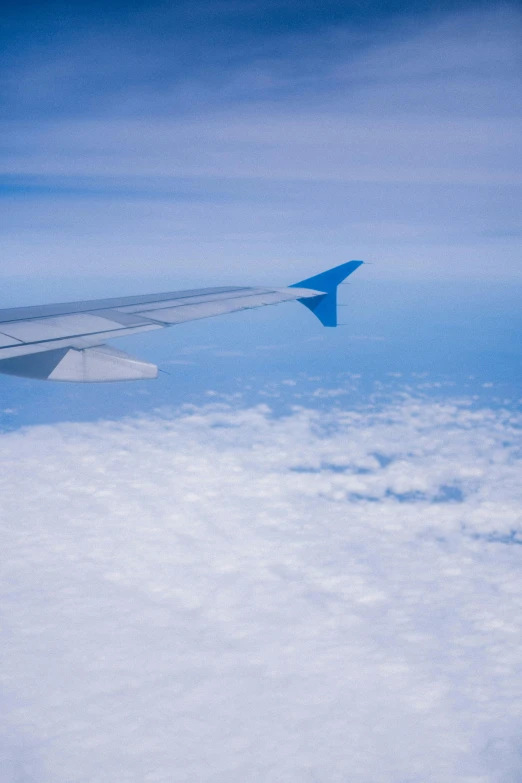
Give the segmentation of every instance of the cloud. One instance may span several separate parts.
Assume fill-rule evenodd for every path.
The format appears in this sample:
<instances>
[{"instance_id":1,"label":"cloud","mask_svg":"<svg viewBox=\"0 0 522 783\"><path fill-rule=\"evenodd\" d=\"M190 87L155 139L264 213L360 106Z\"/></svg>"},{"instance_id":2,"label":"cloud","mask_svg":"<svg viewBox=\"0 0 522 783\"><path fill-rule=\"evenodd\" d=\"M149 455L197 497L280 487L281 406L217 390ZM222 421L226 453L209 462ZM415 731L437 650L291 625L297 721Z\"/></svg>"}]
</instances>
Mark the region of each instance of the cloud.
<instances>
[{"instance_id":1,"label":"cloud","mask_svg":"<svg viewBox=\"0 0 522 783\"><path fill-rule=\"evenodd\" d=\"M13 60L6 78L8 103L22 97L4 121L4 255L6 273L23 272L106 271L134 275L153 262L158 274L170 268L174 257L187 269L196 266L207 273L224 264L233 271L260 266L275 270L298 259L339 261L339 253L384 261L376 276L520 276L518 204L521 116L518 52L521 22L520 9L507 5L424 18L404 15L389 21L384 34L378 23L362 29L344 18L339 23L252 38L249 32L229 39L218 34L212 47L191 39L160 35L113 27L76 32L68 47L49 46ZM23 85L36 80L35 93L45 98L35 117L38 101ZM194 66L194 51L201 54L201 64ZM493 271L490 260L493 253L498 260Z\"/></svg>"},{"instance_id":2,"label":"cloud","mask_svg":"<svg viewBox=\"0 0 522 783\"><path fill-rule=\"evenodd\" d=\"M514 781L520 776L519 652L522 641L520 556L521 490L520 413L474 408L464 401L430 402L404 396L394 403L326 412L297 408L287 417L274 417L266 406L247 409L226 405L187 407L171 416L29 428L0 436L3 559L1 592L0 667L3 688L10 693L6 736L27 736L39 750L44 780L67 783L80 778L100 783L117 779L171 781L311 780L398 783L405 780Z\"/></svg>"}]
</instances>

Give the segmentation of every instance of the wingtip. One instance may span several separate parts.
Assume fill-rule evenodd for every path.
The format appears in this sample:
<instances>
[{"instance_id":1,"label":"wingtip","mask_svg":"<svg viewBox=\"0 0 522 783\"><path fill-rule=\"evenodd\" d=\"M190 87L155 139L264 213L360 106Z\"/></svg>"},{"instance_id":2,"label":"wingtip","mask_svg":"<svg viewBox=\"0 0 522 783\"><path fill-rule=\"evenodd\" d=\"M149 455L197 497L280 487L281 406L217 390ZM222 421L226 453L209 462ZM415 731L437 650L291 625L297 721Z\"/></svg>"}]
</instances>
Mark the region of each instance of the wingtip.
<instances>
[{"instance_id":1,"label":"wingtip","mask_svg":"<svg viewBox=\"0 0 522 783\"><path fill-rule=\"evenodd\" d=\"M315 276L302 281L289 287L306 288L321 292L323 292L314 297L300 300L306 307L312 311L325 327L337 327L337 287L350 275L364 263L362 260L352 260L325 271Z\"/></svg>"},{"instance_id":2,"label":"wingtip","mask_svg":"<svg viewBox=\"0 0 522 783\"><path fill-rule=\"evenodd\" d=\"M332 291L344 280L366 262L359 260L351 260L306 279L294 284L290 287L310 288L316 290L324 291L328 293Z\"/></svg>"}]
</instances>

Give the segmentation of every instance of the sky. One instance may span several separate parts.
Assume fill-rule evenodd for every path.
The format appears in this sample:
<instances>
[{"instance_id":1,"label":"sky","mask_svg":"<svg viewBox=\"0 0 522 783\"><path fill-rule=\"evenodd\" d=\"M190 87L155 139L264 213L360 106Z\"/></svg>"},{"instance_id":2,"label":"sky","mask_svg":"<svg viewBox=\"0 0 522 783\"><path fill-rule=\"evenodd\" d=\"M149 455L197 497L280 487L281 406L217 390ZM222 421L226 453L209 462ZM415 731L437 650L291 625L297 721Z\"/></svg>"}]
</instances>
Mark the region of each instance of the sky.
<instances>
[{"instance_id":1,"label":"sky","mask_svg":"<svg viewBox=\"0 0 522 783\"><path fill-rule=\"evenodd\" d=\"M240 313L122 339L113 345L160 366L158 381L99 385L56 384L0 376L0 783L185 783L346 783L515 783L522 778L521 611L522 266L520 262L522 13L519 3L236 0L134 4L122 2L4 3L1 22L0 307L218 285L287 285L353 258L367 261L340 289L341 327L327 330L298 302Z\"/></svg>"},{"instance_id":2,"label":"sky","mask_svg":"<svg viewBox=\"0 0 522 783\"><path fill-rule=\"evenodd\" d=\"M131 290L134 276L150 273L181 285L217 278L265 283L274 275L284 283L351 257L375 262L377 279L502 279L519 284L521 91L520 48L522 17L519 4L298 2L204 2L152 4L14 4L3 20L2 136L3 262L5 274L47 278L118 277Z\"/></svg>"}]
</instances>

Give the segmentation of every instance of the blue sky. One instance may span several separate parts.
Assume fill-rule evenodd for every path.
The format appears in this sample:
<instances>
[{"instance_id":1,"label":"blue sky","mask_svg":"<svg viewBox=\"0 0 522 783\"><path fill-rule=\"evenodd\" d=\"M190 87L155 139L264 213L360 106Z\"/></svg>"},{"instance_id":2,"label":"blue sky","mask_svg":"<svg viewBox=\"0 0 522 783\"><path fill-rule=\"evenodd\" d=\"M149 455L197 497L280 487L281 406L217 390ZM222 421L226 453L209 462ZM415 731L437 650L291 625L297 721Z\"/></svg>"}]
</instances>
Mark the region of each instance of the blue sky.
<instances>
[{"instance_id":1,"label":"blue sky","mask_svg":"<svg viewBox=\"0 0 522 783\"><path fill-rule=\"evenodd\" d=\"M132 279L146 272L177 284L221 278L264 282L281 273L290 280L353 256L377 262L374 276L399 279L498 278L519 282L520 120L520 9L515 5L447 4L427 11L426 4L327 4L267 3L178 4L136 9L130 6L78 6L72 14L65 6L45 6L8 14L4 23L8 54L4 71L3 156L3 259L5 273L44 277L120 276L131 291Z\"/></svg>"},{"instance_id":2,"label":"blue sky","mask_svg":"<svg viewBox=\"0 0 522 783\"><path fill-rule=\"evenodd\" d=\"M0 605L0 783L110 783L116 780L319 783L513 783L520 780L521 509L521 238L522 13L517 3L397 2L223 2L208 3L9 3L3 5L0 152L0 307L225 284L288 284L355 257L369 261L340 290L342 328L329 331L298 303L211 319L118 341L117 346L160 365L157 382L101 385L48 384L5 376L0 383Z\"/></svg>"}]
</instances>

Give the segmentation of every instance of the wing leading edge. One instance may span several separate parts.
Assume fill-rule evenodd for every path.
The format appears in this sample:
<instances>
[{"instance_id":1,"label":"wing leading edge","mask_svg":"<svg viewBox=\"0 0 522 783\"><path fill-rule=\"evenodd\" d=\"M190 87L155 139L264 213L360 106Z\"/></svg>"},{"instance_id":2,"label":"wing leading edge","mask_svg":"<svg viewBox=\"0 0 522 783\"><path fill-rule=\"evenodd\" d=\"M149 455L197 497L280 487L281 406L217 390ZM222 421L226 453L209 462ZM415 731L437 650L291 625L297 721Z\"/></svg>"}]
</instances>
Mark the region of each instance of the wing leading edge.
<instances>
[{"instance_id":1,"label":"wing leading edge","mask_svg":"<svg viewBox=\"0 0 522 783\"><path fill-rule=\"evenodd\" d=\"M137 359L104 344L107 340L199 319L290 301L299 301L311 310L325 326L336 326L336 291L339 283L358 268L364 262L352 261L286 288L221 287L146 295L0 310L0 373L45 380L87 382L101 382L157 378L158 368L154 365Z\"/></svg>"}]
</instances>

